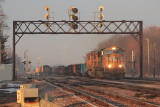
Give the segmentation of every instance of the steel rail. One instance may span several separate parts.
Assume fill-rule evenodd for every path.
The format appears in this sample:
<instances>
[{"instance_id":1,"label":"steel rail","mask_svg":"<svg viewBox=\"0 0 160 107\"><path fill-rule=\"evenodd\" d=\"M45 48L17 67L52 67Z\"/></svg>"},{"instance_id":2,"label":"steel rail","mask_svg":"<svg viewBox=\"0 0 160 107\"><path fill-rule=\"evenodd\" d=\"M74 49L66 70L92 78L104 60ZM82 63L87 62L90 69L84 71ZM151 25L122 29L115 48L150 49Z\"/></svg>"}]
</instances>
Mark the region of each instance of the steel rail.
<instances>
[{"instance_id":1,"label":"steel rail","mask_svg":"<svg viewBox=\"0 0 160 107\"><path fill-rule=\"evenodd\" d=\"M93 103L93 102L101 106L112 107L120 107L118 106L128 107L123 104L121 104L117 102L115 102L111 100L103 98L98 96L92 95L91 94L81 90L75 89L76 88L69 86L64 85L66 84L58 83L53 82L55 83L53 83L47 80L44 80L59 87L63 88L65 90L73 93L77 96L84 98L84 97L88 99L86 100L91 103Z\"/></svg>"},{"instance_id":2,"label":"steel rail","mask_svg":"<svg viewBox=\"0 0 160 107\"><path fill-rule=\"evenodd\" d=\"M116 94L115 94L108 92L101 91L96 89L90 88L83 86L78 86L81 87L83 89L90 91L92 91L102 95L105 95L115 99L118 100L128 103L129 101L129 103L137 106L152 107L159 107L160 105L153 104L148 102L145 102L145 101L134 98L129 97Z\"/></svg>"},{"instance_id":3,"label":"steel rail","mask_svg":"<svg viewBox=\"0 0 160 107\"><path fill-rule=\"evenodd\" d=\"M59 81L55 80L56 82L56 84L60 85L62 87L68 88L68 87L72 89L72 91L77 89L78 87L78 89L81 88L81 90L86 90L91 91L97 93L101 95L105 95L115 99L115 100L119 100L126 103L126 105L129 101L130 104L133 104L137 106L153 107L159 107L160 105L152 103L153 102L147 102L143 100L138 99L133 97L124 96L112 93L106 92L99 90L87 87L85 87L89 85L86 85L89 84L90 84L89 81L93 81L93 82L98 84L93 84L95 85L99 84L101 86L105 87L109 87L111 86L120 88L127 89L140 92L144 92L146 91L152 94L157 94L156 92L154 93L153 90L150 90L146 89L143 87L139 88L141 87L136 87L136 88L133 86L120 85L119 83L117 84L110 83L101 81L96 82L98 81L93 80L85 79L87 80L83 79L81 81L81 78L78 78L77 81L71 82L70 80L69 82L63 81ZM98 82L103 82L102 84L101 84ZM73 79L75 80L74 77ZM66 86L69 85L71 86ZM88 83L86 84L84 84L86 83ZM68 84L66 85L64 84ZM69 88L68 90L70 90Z\"/></svg>"}]
</instances>

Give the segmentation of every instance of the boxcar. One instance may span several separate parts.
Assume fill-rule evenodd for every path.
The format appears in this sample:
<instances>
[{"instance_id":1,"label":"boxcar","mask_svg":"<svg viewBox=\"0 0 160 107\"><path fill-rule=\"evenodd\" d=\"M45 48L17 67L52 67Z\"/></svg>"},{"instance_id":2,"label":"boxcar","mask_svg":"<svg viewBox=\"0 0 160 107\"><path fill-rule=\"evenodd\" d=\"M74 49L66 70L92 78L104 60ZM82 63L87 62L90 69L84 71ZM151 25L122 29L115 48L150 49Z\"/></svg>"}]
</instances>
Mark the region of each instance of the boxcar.
<instances>
[{"instance_id":1,"label":"boxcar","mask_svg":"<svg viewBox=\"0 0 160 107\"><path fill-rule=\"evenodd\" d=\"M85 73L86 68L86 64L81 64L81 76L86 76L86 71Z\"/></svg>"}]
</instances>

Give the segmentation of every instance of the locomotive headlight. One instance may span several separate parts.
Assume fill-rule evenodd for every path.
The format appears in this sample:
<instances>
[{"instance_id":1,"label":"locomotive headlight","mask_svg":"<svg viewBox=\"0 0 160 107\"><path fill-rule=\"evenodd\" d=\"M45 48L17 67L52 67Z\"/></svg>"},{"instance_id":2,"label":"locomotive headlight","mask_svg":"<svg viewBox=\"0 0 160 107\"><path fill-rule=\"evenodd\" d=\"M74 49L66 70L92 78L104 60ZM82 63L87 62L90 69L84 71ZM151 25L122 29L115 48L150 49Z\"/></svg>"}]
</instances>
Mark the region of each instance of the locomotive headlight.
<instances>
[{"instance_id":1,"label":"locomotive headlight","mask_svg":"<svg viewBox=\"0 0 160 107\"><path fill-rule=\"evenodd\" d=\"M109 64L108 67L109 68L113 67Z\"/></svg>"},{"instance_id":2,"label":"locomotive headlight","mask_svg":"<svg viewBox=\"0 0 160 107\"><path fill-rule=\"evenodd\" d=\"M122 68L122 65L119 65L119 68Z\"/></svg>"},{"instance_id":3,"label":"locomotive headlight","mask_svg":"<svg viewBox=\"0 0 160 107\"><path fill-rule=\"evenodd\" d=\"M112 50L116 50L116 47L112 47Z\"/></svg>"}]
</instances>

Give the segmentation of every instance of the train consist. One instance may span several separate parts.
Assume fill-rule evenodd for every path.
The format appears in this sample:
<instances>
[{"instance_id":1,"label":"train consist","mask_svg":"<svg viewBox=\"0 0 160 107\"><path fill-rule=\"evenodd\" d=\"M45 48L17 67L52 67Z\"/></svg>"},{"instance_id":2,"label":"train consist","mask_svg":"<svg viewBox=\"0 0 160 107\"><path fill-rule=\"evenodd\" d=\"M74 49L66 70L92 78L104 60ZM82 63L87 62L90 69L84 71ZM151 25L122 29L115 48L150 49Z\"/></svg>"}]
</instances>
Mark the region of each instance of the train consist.
<instances>
[{"instance_id":1,"label":"train consist","mask_svg":"<svg viewBox=\"0 0 160 107\"><path fill-rule=\"evenodd\" d=\"M66 66L57 66L52 68L51 72L58 75L62 75L77 76L86 76L95 78L96 77L100 78L113 79L120 79L125 77L124 67L124 50L122 48L114 47L109 47L111 48L107 48L97 51L93 51L87 54L86 64L74 64Z\"/></svg>"},{"instance_id":2,"label":"train consist","mask_svg":"<svg viewBox=\"0 0 160 107\"><path fill-rule=\"evenodd\" d=\"M52 72L55 74L62 75L77 76L85 76L86 74L85 70L86 68L86 64L72 64L74 65L63 66L59 66L52 68Z\"/></svg>"}]
</instances>

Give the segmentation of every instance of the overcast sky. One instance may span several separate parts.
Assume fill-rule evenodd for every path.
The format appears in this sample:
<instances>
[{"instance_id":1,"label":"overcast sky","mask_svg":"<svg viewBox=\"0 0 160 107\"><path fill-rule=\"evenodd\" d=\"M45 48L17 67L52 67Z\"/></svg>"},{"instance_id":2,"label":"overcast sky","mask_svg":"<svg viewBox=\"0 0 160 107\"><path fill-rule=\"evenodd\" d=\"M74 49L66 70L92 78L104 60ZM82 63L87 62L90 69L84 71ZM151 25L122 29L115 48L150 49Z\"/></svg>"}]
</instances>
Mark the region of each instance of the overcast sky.
<instances>
[{"instance_id":1,"label":"overcast sky","mask_svg":"<svg viewBox=\"0 0 160 107\"><path fill-rule=\"evenodd\" d=\"M103 12L105 20L140 20L144 21L144 28L153 25L160 26L160 0L7 0L2 4L5 14L9 17L6 21L11 29L6 33L10 36L8 44L12 47L12 33L13 31L12 26L14 20L21 21L23 20L28 21L46 20L44 16L46 12L43 8L47 5L50 6L51 12L55 11L54 18L56 20L68 20L68 9L72 6L77 7L80 13L80 20L94 20L94 12L98 12L98 7L101 5L105 7ZM52 65L60 65L65 64L65 65L77 63L85 63L84 57L87 53L95 49L100 42L107 39L110 35L24 35L18 43L16 47L16 53L23 59L25 50L28 49L30 58L32 62L32 66L35 67L37 66L37 58L40 57L41 61L41 65L45 64Z\"/></svg>"}]
</instances>

